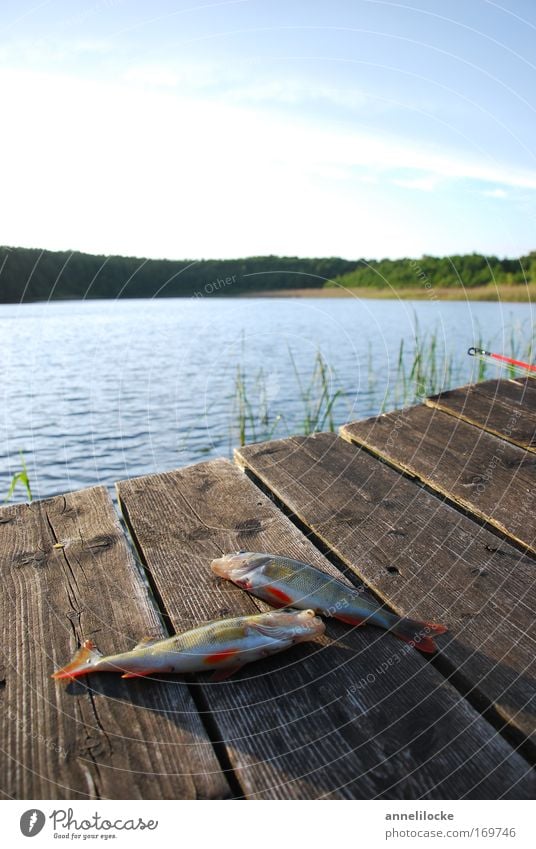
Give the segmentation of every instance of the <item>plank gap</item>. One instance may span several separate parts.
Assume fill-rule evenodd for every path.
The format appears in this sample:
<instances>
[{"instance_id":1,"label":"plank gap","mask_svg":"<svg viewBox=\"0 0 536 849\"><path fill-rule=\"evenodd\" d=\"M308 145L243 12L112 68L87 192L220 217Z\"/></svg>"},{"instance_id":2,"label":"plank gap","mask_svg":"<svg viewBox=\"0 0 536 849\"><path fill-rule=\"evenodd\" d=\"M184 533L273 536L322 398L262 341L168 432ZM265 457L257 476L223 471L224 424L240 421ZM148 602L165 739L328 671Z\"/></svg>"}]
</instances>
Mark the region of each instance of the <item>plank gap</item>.
<instances>
[{"instance_id":1,"label":"plank gap","mask_svg":"<svg viewBox=\"0 0 536 849\"><path fill-rule=\"evenodd\" d=\"M438 671L460 694L477 711L501 734L514 749L519 754L526 760L529 767L536 767L536 747L529 738L525 737L522 732L502 717L494 706L468 677L461 672L442 654L438 653L429 660Z\"/></svg>"},{"instance_id":2,"label":"plank gap","mask_svg":"<svg viewBox=\"0 0 536 849\"><path fill-rule=\"evenodd\" d=\"M222 739L217 724L201 686L193 682L187 685L198 712L201 722L211 743L220 767L228 783L231 793L231 799L242 800L246 799L246 793L239 780L228 753L225 743Z\"/></svg>"},{"instance_id":3,"label":"plank gap","mask_svg":"<svg viewBox=\"0 0 536 849\"><path fill-rule=\"evenodd\" d=\"M234 681L213 685L201 676L192 684L199 687L247 798L449 798L451 794L474 798L497 798L514 793L516 798L531 793L526 762L435 668L390 636L371 629L349 629L329 621L327 643L296 648L287 658L264 659L257 667L238 673ZM341 579L348 580L283 513L236 465L222 459L119 484L119 491L163 598L177 631L186 619L193 623L231 614L249 615L258 609L249 595L213 576L208 564L224 550L279 551L312 564ZM362 685L361 677L372 672L373 684ZM337 439L338 444L355 453L349 444Z\"/></svg>"},{"instance_id":4,"label":"plank gap","mask_svg":"<svg viewBox=\"0 0 536 849\"><path fill-rule=\"evenodd\" d=\"M453 617L451 636L438 658L448 658L447 667L435 667L443 679L457 673L455 690L471 697L465 701L481 714L494 704L494 728L502 726L506 718L525 739L534 733L531 681L528 670L534 666L530 632L532 603L522 603L534 579L533 559L521 554L508 542L499 542L487 527L481 526L439 497L386 463L378 462L373 452L363 451L352 442L328 433L309 437L291 438L239 449L237 459L309 526L354 572L399 614L440 621L447 608ZM500 616L501 587L509 588L504 609L506 628L498 627L505 647L480 655L488 633L498 629L489 622L495 608ZM517 620L528 641L521 653L515 637ZM467 583L473 595L467 598L458 591ZM427 537L432 544L435 558L430 561ZM532 739L532 747L523 751L524 757L532 754L536 742ZM527 581L518 587L520 571ZM398 573L391 571L393 564L401 565ZM481 689L483 699L473 701ZM491 598L485 593L488 579ZM426 569L431 570L429 583L426 578ZM417 603L419 614L411 613Z\"/></svg>"},{"instance_id":5,"label":"plank gap","mask_svg":"<svg viewBox=\"0 0 536 849\"><path fill-rule=\"evenodd\" d=\"M6 669L1 674L4 723L2 731L2 796L23 799L117 798L119 792L131 798L228 798L231 792L190 691L183 682L125 682L118 676L97 673L89 679L64 685L52 681L50 673L69 657L85 638L93 637L104 654L127 649L144 634L168 637L127 543L127 536L105 487L95 487L23 506L13 505L2 508L2 560L3 648Z\"/></svg>"},{"instance_id":6,"label":"plank gap","mask_svg":"<svg viewBox=\"0 0 536 849\"><path fill-rule=\"evenodd\" d=\"M201 687L197 686L190 680L189 676L185 676L184 680L198 713L201 722L214 751L218 763L228 783L231 793L231 799L243 799L245 794L228 755L225 745L220 736L217 725L202 691ZM131 522L128 509L118 493L118 503L124 523L136 552L138 565L143 569L145 580L148 584L158 613L169 636L177 633L173 626L171 617L145 558L143 551Z\"/></svg>"},{"instance_id":7,"label":"plank gap","mask_svg":"<svg viewBox=\"0 0 536 849\"><path fill-rule=\"evenodd\" d=\"M435 667L442 676L483 716L527 761L528 766L536 766L536 747L525 737L500 716L490 701L477 691L474 684L439 652L437 654L422 658ZM374 592L374 588L362 581L358 581L357 576L337 554L300 519L250 468L242 466L239 456L236 463L245 474L281 511L298 529L302 531L321 553L357 587L364 586L375 597L379 604L389 607L381 597Z\"/></svg>"},{"instance_id":8,"label":"plank gap","mask_svg":"<svg viewBox=\"0 0 536 849\"><path fill-rule=\"evenodd\" d=\"M127 506L122 501L118 493L118 502L119 510L123 518L126 531L125 536L131 536L129 541L131 549L133 547L136 555L135 559L138 567L146 584L149 588L155 609L163 625L164 629L170 637L177 632L173 627L171 618L167 610L157 585L154 580L135 531L131 522Z\"/></svg>"},{"instance_id":9,"label":"plank gap","mask_svg":"<svg viewBox=\"0 0 536 849\"><path fill-rule=\"evenodd\" d=\"M426 399L424 404L477 427L512 444L536 454L536 393L525 382L500 379L494 379L445 391Z\"/></svg>"},{"instance_id":10,"label":"plank gap","mask_svg":"<svg viewBox=\"0 0 536 849\"><path fill-rule=\"evenodd\" d=\"M536 562L536 554L532 549L487 520L444 493L428 484L413 473L389 458L377 452L372 446L362 443L346 431L343 426L339 431L339 437L356 448L366 453L389 468L395 471L402 477L410 481L440 502L448 505L502 541L506 542L521 553Z\"/></svg>"},{"instance_id":11,"label":"plank gap","mask_svg":"<svg viewBox=\"0 0 536 849\"><path fill-rule=\"evenodd\" d=\"M237 455L237 465L259 490L264 493L295 527L303 533L326 559L356 588L360 590L364 587L374 598L379 604L391 609L379 595L375 592L373 588L360 579L357 575L305 522L298 516L248 467L243 467ZM428 659L423 655L424 660Z\"/></svg>"},{"instance_id":12,"label":"plank gap","mask_svg":"<svg viewBox=\"0 0 536 849\"><path fill-rule=\"evenodd\" d=\"M487 422L480 422L473 418L468 414L457 411L442 403L440 399L430 398L425 398L424 405L434 410L436 410L485 432L509 444L530 452L536 453L536 447L524 443L511 438L507 438L505 434L487 424Z\"/></svg>"}]
</instances>

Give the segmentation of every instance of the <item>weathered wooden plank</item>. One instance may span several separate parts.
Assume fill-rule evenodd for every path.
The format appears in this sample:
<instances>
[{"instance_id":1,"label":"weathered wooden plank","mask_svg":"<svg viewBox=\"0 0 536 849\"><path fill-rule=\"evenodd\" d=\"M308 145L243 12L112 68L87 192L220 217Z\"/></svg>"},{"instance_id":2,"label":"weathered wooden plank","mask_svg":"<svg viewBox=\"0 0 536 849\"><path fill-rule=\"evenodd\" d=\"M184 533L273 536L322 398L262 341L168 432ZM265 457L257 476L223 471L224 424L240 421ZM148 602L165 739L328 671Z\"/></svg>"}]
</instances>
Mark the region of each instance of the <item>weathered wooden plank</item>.
<instances>
[{"instance_id":1,"label":"weathered wooden plank","mask_svg":"<svg viewBox=\"0 0 536 849\"><path fill-rule=\"evenodd\" d=\"M515 381L525 386L527 390L534 392L536 391L536 377L532 377L526 376L528 377L517 377ZM533 406L535 402L534 397L531 393L530 402Z\"/></svg>"},{"instance_id":2,"label":"weathered wooden plank","mask_svg":"<svg viewBox=\"0 0 536 849\"><path fill-rule=\"evenodd\" d=\"M181 682L124 681L117 675L103 674L66 685L49 679L53 670L66 662L85 638L93 638L104 653L128 649L145 634L166 635L129 550L107 491L99 487L32 504L4 507L0 512L2 631L2 747L1 791L4 797L24 799L137 798L211 798L229 795L229 789L187 687Z\"/></svg>"},{"instance_id":3,"label":"weathered wooden plank","mask_svg":"<svg viewBox=\"0 0 536 849\"><path fill-rule=\"evenodd\" d=\"M327 626L331 642L315 646L308 644L246 668L233 679L215 685L199 675L198 684L246 798L427 798L527 796L533 792L526 763L416 651L374 628L349 629L332 622ZM255 485L231 463L221 459L173 472L120 483L118 489L123 511L175 629L217 616L251 613L266 608L239 589L212 576L209 563L224 552L240 549L280 552L312 563L334 575L340 574Z\"/></svg>"},{"instance_id":4,"label":"weathered wooden plank","mask_svg":"<svg viewBox=\"0 0 536 849\"><path fill-rule=\"evenodd\" d=\"M510 442L531 451L536 451L536 391L523 382L504 380L494 380L466 386L441 393L426 400L427 405L460 418Z\"/></svg>"},{"instance_id":5,"label":"weathered wooden plank","mask_svg":"<svg viewBox=\"0 0 536 849\"><path fill-rule=\"evenodd\" d=\"M346 425L341 430L342 437L366 447L398 468L419 478L428 485L491 524L532 552L536 552L536 456L463 421L427 406L418 406Z\"/></svg>"},{"instance_id":6,"label":"weathered wooden plank","mask_svg":"<svg viewBox=\"0 0 536 849\"><path fill-rule=\"evenodd\" d=\"M531 740L536 753L535 627L536 593L534 561L446 503L362 450L330 434L318 434L312 437L296 437L265 444L247 446L238 452L238 460L260 480L354 572L399 614L448 624L451 632L440 639L441 659L465 691L485 705L493 705L500 719L509 723L523 737Z\"/></svg>"}]
</instances>

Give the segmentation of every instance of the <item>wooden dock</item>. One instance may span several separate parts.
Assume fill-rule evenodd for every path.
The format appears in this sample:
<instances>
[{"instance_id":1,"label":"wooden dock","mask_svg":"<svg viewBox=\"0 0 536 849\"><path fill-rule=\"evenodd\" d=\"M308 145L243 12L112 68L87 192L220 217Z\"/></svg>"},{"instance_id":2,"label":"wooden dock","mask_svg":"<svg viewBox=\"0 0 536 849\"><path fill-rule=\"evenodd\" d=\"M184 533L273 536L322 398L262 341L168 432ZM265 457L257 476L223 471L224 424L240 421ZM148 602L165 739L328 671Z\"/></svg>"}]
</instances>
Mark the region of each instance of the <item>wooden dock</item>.
<instances>
[{"instance_id":1,"label":"wooden dock","mask_svg":"<svg viewBox=\"0 0 536 849\"><path fill-rule=\"evenodd\" d=\"M77 800L86 798L183 799L247 798L252 799L526 799L534 797L535 716L536 506L536 380L503 380L452 390L417 406L344 426L339 436L327 433L250 445L236 452L236 464L221 459L117 484L119 505L138 554L135 558L108 492L99 487L0 510L2 668L0 672L2 731L1 791L4 798ZM91 637L105 654L129 649L144 635L163 637L212 618L258 612L267 606L210 573L209 562L223 553L238 549L279 553L304 560L367 590L397 613L449 624L449 633L437 639L441 649L431 660L375 627L353 628L329 621L326 637L250 666L227 681L213 684L206 675L125 681L112 674L95 674L66 685L50 680L52 669L64 664L82 641Z\"/></svg>"}]
</instances>

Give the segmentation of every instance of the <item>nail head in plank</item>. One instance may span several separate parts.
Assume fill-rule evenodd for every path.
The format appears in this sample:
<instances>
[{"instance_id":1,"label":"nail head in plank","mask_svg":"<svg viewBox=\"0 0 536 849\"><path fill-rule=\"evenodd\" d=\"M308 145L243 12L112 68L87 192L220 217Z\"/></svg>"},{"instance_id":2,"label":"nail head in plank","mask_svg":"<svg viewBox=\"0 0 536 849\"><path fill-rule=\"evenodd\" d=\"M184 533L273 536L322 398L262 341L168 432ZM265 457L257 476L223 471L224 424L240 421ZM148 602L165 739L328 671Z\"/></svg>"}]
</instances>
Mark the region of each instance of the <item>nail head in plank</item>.
<instances>
[{"instance_id":1,"label":"nail head in plank","mask_svg":"<svg viewBox=\"0 0 536 849\"><path fill-rule=\"evenodd\" d=\"M302 644L285 653L244 668L236 677L217 685L198 675L197 684L246 798L449 798L453 797L494 798L503 795L523 798L532 792L530 780L522 776L528 765L416 651L376 628L352 629L328 622L329 641L318 644ZM122 508L171 622L178 629L219 616L253 613L267 606L212 574L208 564L223 553L240 549L276 552L307 561L337 577L341 575L258 488L229 461L220 460L117 484Z\"/></svg>"},{"instance_id":2,"label":"nail head in plank","mask_svg":"<svg viewBox=\"0 0 536 849\"><path fill-rule=\"evenodd\" d=\"M128 547L107 490L98 487L43 501L6 507L0 511L3 678L5 683L0 694L4 718L2 792L6 797L31 799L228 797L229 789L186 685L179 682L126 681L115 675L102 673L67 684L50 680L53 670L66 663L83 640L91 637L105 654L129 649L144 635L166 636Z\"/></svg>"}]
</instances>

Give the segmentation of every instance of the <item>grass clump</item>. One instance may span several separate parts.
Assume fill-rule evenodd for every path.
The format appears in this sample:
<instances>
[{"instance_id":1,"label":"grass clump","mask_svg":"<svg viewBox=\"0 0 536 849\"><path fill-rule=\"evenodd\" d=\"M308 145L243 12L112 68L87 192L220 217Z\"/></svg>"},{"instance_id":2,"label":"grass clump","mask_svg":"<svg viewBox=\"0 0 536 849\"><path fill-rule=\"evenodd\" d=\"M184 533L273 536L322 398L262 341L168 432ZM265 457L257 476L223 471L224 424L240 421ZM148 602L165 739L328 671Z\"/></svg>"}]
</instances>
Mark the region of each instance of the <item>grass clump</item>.
<instances>
[{"instance_id":1,"label":"grass clump","mask_svg":"<svg viewBox=\"0 0 536 849\"><path fill-rule=\"evenodd\" d=\"M276 436L287 435L297 430L301 433L307 435L324 430L334 431L337 426L335 414L335 405L342 395L342 389L334 387L333 373L322 353L318 351L315 356L312 367L306 375L300 371L291 349L288 349L290 368L295 380L296 393L300 403L299 424L289 427L288 417L282 412L274 413L272 393L270 385L273 380L273 375L267 375L262 368L250 379L243 365L237 365L234 384L234 392L232 416L231 440L242 446L249 442L266 441Z\"/></svg>"},{"instance_id":2,"label":"grass clump","mask_svg":"<svg viewBox=\"0 0 536 849\"><path fill-rule=\"evenodd\" d=\"M28 472L24 457L21 450L19 453L22 468L21 471L13 475L11 482L5 501L6 503L11 499L16 488L19 483L23 485L26 490L29 502L32 502L32 494Z\"/></svg>"}]
</instances>

